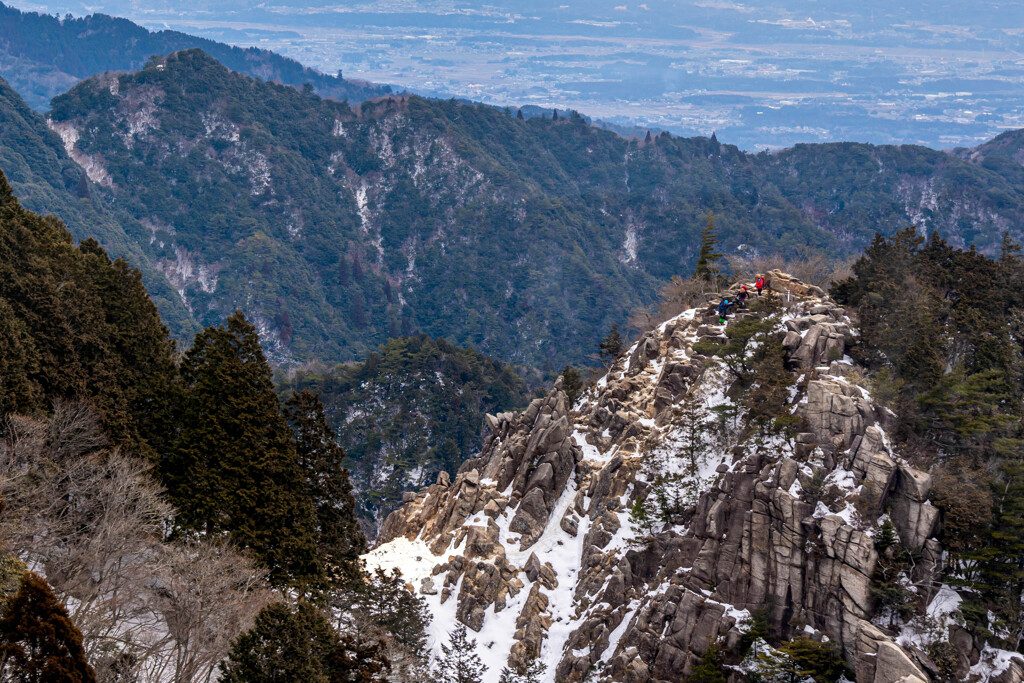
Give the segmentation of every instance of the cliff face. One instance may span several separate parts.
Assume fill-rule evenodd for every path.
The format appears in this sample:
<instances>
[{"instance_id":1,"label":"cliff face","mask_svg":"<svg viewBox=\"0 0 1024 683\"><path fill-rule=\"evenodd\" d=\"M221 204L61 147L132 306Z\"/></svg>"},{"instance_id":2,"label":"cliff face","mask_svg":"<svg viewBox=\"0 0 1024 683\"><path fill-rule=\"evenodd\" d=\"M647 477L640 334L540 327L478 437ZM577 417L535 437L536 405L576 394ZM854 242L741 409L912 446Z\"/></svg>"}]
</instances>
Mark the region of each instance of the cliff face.
<instances>
[{"instance_id":1,"label":"cliff face","mask_svg":"<svg viewBox=\"0 0 1024 683\"><path fill-rule=\"evenodd\" d=\"M1001 666L989 666L990 650L970 642L941 608L954 592L937 581L942 551L936 539L939 511L928 502L930 476L907 465L891 447L885 432L889 412L874 403L845 351L855 332L852 320L820 291L775 272L771 284L784 307L778 318L792 380L786 409L801 426L795 435L752 435L743 429L729 390L732 381L724 364L693 351L699 340L722 338L724 329L701 309L688 311L642 337L573 408L558 387L521 413L487 416L490 433L478 458L466 461L453 481L443 474L435 485L413 495L384 523L378 548L367 556L370 566L398 566L435 610L434 637L441 638L457 618L477 633L478 649L495 681L500 667L539 657L548 667L548 680L668 681L684 679L712 641L735 652L758 610L779 639L800 634L838 642L859 683L930 681L936 666L925 652L926 641L910 627L893 633L872 599L872 577L879 559L874 538L884 520L890 520L902 544L920 558L905 580L914 586L920 607L939 619L939 638L962 643L957 652L959 676L979 675L978 680L1022 680L1018 663L1004 655ZM712 443L676 480L675 494L687 498L667 524L646 525L636 511L653 495L658 472L670 472L694 442L694 404L702 408L696 421Z\"/></svg>"}]
</instances>

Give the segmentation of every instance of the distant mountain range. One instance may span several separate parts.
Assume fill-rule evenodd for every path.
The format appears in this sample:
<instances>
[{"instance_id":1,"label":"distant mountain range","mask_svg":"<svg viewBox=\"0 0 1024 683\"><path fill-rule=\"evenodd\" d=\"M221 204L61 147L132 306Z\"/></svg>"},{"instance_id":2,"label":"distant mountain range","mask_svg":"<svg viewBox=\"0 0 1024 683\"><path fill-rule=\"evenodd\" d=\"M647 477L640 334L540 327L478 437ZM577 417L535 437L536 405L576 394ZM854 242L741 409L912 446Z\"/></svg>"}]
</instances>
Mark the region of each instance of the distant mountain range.
<instances>
[{"instance_id":1,"label":"distant mountain range","mask_svg":"<svg viewBox=\"0 0 1024 683\"><path fill-rule=\"evenodd\" d=\"M93 235L140 267L166 321L181 340L241 306L258 325L271 359L286 365L359 359L393 337L421 332L475 348L493 357L550 371L588 359L594 339L653 299L660 283L692 269L698 232L707 211L714 211L726 254L742 257L852 255L873 237L910 225L992 252L1007 229L1019 238L1024 221L1024 172L1013 132L972 150L945 153L921 147L854 144L801 145L776 153L748 154L715 139L660 136L629 140L596 127L571 111L503 110L462 101L383 96L353 107L314 92L355 87L340 78L319 75L275 54L211 44L237 67L232 71L199 48L150 59L151 51L184 34L148 32L128 22L104 17L59 21L2 7L8 51L64 74L106 69L118 51L109 46L131 43L141 70L90 76L53 101L48 124L9 89L3 89L3 167L26 206L63 217L77 238ZM313 90L276 84L238 72L245 69L296 84L308 75ZM375 87L350 92L351 99L386 92Z\"/></svg>"},{"instance_id":2,"label":"distant mountain range","mask_svg":"<svg viewBox=\"0 0 1024 683\"><path fill-rule=\"evenodd\" d=\"M80 80L101 72L141 69L150 57L190 48L200 48L228 67L243 74L298 87L308 83L319 95L357 102L391 93L391 87L344 79L339 75L327 75L267 50L252 48L244 49L170 30L152 32L130 21L101 14L62 19L49 15L22 11L0 3L0 74L35 110L46 111L52 97L65 91Z\"/></svg>"},{"instance_id":3,"label":"distant mountain range","mask_svg":"<svg viewBox=\"0 0 1024 683\"><path fill-rule=\"evenodd\" d=\"M713 139L659 137L629 141L572 117L522 119L491 107L407 97L349 106L231 72L201 51L191 50L151 63L139 73L90 77L54 102L50 123L99 185L145 229L134 242L167 276L201 325L217 321L240 305L262 325L270 352L279 362L358 359L390 337L421 331L475 347L496 358L553 369L587 358L592 341L636 306L650 301L659 282L690 271L696 255L696 235L708 209L715 212L726 252L737 255L851 255L877 231L888 234L911 223L946 235L953 243L996 249L1005 230L1019 231L1024 222L1024 194L1018 176L966 158L924 148L854 144L802 145L774 154L747 154Z\"/></svg>"}]
</instances>

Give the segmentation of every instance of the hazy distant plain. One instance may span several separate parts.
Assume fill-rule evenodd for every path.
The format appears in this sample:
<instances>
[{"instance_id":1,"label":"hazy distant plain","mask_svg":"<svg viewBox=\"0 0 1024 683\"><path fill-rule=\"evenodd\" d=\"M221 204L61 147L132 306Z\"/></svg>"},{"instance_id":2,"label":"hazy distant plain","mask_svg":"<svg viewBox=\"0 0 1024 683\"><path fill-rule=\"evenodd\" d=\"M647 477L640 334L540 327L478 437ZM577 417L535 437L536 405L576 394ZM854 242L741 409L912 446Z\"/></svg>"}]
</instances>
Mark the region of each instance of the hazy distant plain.
<instances>
[{"instance_id":1,"label":"hazy distant plain","mask_svg":"<svg viewBox=\"0 0 1024 683\"><path fill-rule=\"evenodd\" d=\"M724 0L551 2L417 2L390 0L312 6L296 0L256 3L222 0L199 4L141 0L99 0L95 2L14 2L21 9L80 14L95 10L130 18L152 28L169 27L241 45L260 45L325 71L390 84L426 94L464 97L492 104L570 108L617 123L663 128L679 134L710 134L748 149L833 140L914 143L943 148L974 144L1009 128L1024 128L1024 3L987 0L977 2L789 0L740 3Z\"/></svg>"}]
</instances>

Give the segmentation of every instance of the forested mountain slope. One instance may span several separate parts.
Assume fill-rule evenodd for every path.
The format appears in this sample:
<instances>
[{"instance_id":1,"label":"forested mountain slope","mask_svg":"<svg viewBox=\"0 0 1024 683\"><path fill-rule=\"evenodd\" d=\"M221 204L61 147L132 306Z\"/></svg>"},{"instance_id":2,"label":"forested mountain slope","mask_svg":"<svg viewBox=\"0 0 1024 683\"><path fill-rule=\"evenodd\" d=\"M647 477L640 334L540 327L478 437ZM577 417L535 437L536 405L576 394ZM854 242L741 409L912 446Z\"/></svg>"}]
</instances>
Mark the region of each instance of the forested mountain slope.
<instances>
[{"instance_id":1,"label":"forested mountain slope","mask_svg":"<svg viewBox=\"0 0 1024 683\"><path fill-rule=\"evenodd\" d=\"M325 405L327 419L336 431L338 442L345 450L359 504L359 514L368 538L373 538L385 516L401 503L403 492L424 486L435 480L442 470L453 474L463 461L479 452L484 436L484 415L525 407L530 397L525 382L508 366L474 351L423 336L394 339L359 363L299 370L278 384L282 393L306 390L318 395Z\"/></svg>"},{"instance_id":2,"label":"forested mountain slope","mask_svg":"<svg viewBox=\"0 0 1024 683\"><path fill-rule=\"evenodd\" d=\"M293 60L263 49L252 48L244 49L170 30L152 32L126 19L97 14L76 18L61 18L33 12L23 12L0 3L0 72L35 110L46 111L52 97L65 91L81 79L107 71L140 69L154 53L159 55L190 48L201 48L235 71L297 87L308 83L322 96L359 101L388 94L391 88L320 73Z\"/></svg>"},{"instance_id":3,"label":"forested mountain slope","mask_svg":"<svg viewBox=\"0 0 1024 683\"><path fill-rule=\"evenodd\" d=\"M110 199L90 181L85 170L69 157L59 136L49 130L43 117L31 110L10 86L0 78L0 168L25 207L41 214L51 214L60 218L78 241L93 237L115 256L124 256L141 271L147 288L160 309L164 319L179 337L191 336L196 330L190 314L162 274L155 270L143 248L145 229L128 214L111 203Z\"/></svg>"},{"instance_id":4,"label":"forested mountain slope","mask_svg":"<svg viewBox=\"0 0 1024 683\"><path fill-rule=\"evenodd\" d=\"M691 270L704 213L713 210L727 254L850 255L868 242L876 229L888 234L909 224L945 235L954 244L997 249L1002 232L1024 225L1024 195L1012 178L941 152L917 147L875 147L861 144L803 145L773 154L750 155L715 140L660 137L634 142L590 127L577 117L527 120L487 107L410 98L365 103L354 111L339 103L232 73L198 50L174 54L134 74L91 78L55 100L50 124L90 166L93 178L151 232L144 250L163 269L201 324L221 318L239 305L257 322L275 361L359 358L391 337L418 331L475 347L494 357L553 369L585 357L598 337L636 305L648 301L657 281Z\"/></svg>"}]
</instances>

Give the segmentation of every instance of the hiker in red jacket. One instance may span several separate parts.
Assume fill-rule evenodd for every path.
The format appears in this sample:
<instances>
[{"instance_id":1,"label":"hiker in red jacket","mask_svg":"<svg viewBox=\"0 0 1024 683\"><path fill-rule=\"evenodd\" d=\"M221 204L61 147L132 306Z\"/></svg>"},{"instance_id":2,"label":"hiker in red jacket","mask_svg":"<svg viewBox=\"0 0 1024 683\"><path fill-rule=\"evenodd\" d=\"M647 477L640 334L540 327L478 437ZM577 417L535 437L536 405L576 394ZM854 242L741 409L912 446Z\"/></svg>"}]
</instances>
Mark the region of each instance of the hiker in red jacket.
<instances>
[{"instance_id":1,"label":"hiker in red jacket","mask_svg":"<svg viewBox=\"0 0 1024 683\"><path fill-rule=\"evenodd\" d=\"M764 276L759 274L755 280L755 287L757 291L758 296L761 297L762 290L765 286L766 282Z\"/></svg>"},{"instance_id":2,"label":"hiker in red jacket","mask_svg":"<svg viewBox=\"0 0 1024 683\"><path fill-rule=\"evenodd\" d=\"M740 292L737 295L736 299L736 303L739 308L746 308L748 296L747 286L742 284Z\"/></svg>"}]
</instances>

